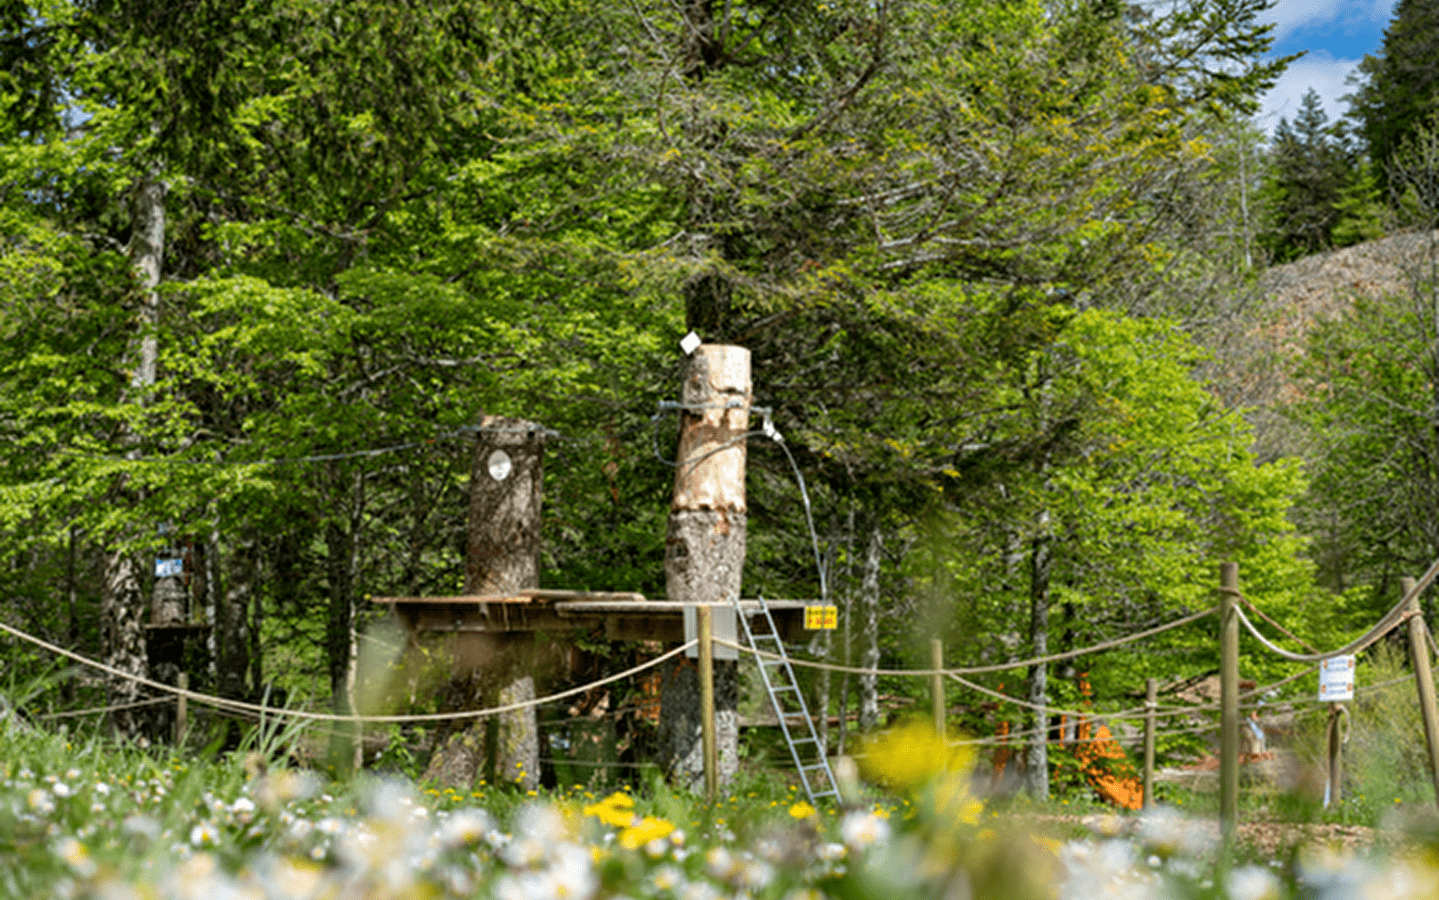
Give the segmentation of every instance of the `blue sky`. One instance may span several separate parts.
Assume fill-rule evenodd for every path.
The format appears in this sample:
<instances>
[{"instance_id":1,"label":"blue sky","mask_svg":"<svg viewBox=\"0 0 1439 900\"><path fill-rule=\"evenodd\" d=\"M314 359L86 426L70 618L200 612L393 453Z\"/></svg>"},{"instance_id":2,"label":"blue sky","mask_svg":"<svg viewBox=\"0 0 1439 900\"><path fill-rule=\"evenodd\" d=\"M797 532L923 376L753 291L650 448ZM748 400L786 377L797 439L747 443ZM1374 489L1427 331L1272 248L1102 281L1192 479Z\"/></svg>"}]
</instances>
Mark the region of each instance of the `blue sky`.
<instances>
[{"instance_id":1,"label":"blue sky","mask_svg":"<svg viewBox=\"0 0 1439 900\"><path fill-rule=\"evenodd\" d=\"M1308 50L1305 56L1293 63L1277 84L1263 99L1259 122L1266 132L1272 133L1281 116L1293 120L1304 92L1311 86L1319 93L1331 120L1339 119L1347 111L1347 104L1339 98L1352 90L1345 80L1364 55L1377 51L1382 42L1383 31L1392 16L1394 0L1282 0L1265 14L1265 20L1276 24L1274 51L1278 55Z\"/></svg>"}]
</instances>

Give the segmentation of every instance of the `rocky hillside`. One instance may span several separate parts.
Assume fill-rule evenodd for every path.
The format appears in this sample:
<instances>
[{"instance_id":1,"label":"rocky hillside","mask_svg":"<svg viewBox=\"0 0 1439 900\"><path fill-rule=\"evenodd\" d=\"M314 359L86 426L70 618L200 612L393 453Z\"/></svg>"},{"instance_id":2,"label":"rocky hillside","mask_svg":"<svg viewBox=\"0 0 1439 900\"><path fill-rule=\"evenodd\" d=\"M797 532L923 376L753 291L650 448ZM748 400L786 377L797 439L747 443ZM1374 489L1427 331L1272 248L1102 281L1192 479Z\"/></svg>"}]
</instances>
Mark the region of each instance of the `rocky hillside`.
<instances>
[{"instance_id":1,"label":"rocky hillside","mask_svg":"<svg viewBox=\"0 0 1439 900\"><path fill-rule=\"evenodd\" d=\"M1301 433L1284 418L1284 407L1299 397L1302 389L1294 379L1294 368L1309 332L1316 322L1344 314L1356 296L1373 297L1410 292L1419 281L1433 280L1439 268L1439 233L1406 233L1306 258L1268 270L1248 296L1234 324L1215 346L1218 381L1224 401L1252 409L1258 453L1265 459L1292 454L1304 454L1308 449Z\"/></svg>"}]
</instances>

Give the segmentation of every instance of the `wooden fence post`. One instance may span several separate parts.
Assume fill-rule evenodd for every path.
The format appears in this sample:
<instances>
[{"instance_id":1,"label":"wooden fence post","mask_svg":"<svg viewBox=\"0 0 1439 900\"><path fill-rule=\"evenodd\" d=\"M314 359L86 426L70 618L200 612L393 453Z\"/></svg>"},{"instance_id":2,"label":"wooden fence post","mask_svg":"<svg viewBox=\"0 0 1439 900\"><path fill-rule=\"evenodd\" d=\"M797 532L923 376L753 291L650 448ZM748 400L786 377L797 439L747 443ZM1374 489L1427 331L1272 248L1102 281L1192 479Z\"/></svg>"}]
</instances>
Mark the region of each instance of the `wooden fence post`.
<instances>
[{"instance_id":1,"label":"wooden fence post","mask_svg":"<svg viewBox=\"0 0 1439 900\"><path fill-rule=\"evenodd\" d=\"M1237 563L1227 562L1220 565L1220 611L1221 633L1220 662L1221 701L1220 768L1220 818L1221 832L1226 843L1232 842L1237 828L1239 729L1238 696L1238 628L1237 604L1239 589L1238 567Z\"/></svg>"},{"instance_id":2,"label":"wooden fence post","mask_svg":"<svg viewBox=\"0 0 1439 900\"><path fill-rule=\"evenodd\" d=\"M177 701L174 743L176 747L180 747L187 729L187 696L182 693L177 695ZM189 687L188 673L182 671L177 675L178 686L181 691L187 691Z\"/></svg>"},{"instance_id":3,"label":"wooden fence post","mask_svg":"<svg viewBox=\"0 0 1439 900\"><path fill-rule=\"evenodd\" d=\"M1436 710L1436 698L1429 652L1424 639L1427 626L1421 614L1421 608L1417 595L1409 601L1408 609L1410 616L1408 625L1411 660L1415 676L1420 709L1423 720L1431 768L1431 776L1436 790L1436 805L1439 805L1439 714ZM1412 592L1415 585L1414 578L1402 578L1401 591L1406 595Z\"/></svg>"},{"instance_id":4,"label":"wooden fence post","mask_svg":"<svg viewBox=\"0 0 1439 900\"><path fill-rule=\"evenodd\" d=\"M696 606L698 639L698 675L700 684L702 747L705 792L707 799L713 802L718 793L719 779L715 714L713 638L713 607L707 604Z\"/></svg>"},{"instance_id":5,"label":"wooden fence post","mask_svg":"<svg viewBox=\"0 0 1439 900\"><path fill-rule=\"evenodd\" d=\"M932 713L935 732L941 741L945 741L947 736L945 695L944 686L944 676L939 672L944 668L943 651L943 643L941 639L935 637L931 642L931 667L936 672L932 677Z\"/></svg>"},{"instance_id":6,"label":"wooden fence post","mask_svg":"<svg viewBox=\"0 0 1439 900\"><path fill-rule=\"evenodd\" d=\"M1343 705L1337 701L1330 704L1327 728L1327 768L1328 788L1326 792L1326 806L1338 804L1342 799L1342 757L1341 720L1343 712Z\"/></svg>"},{"instance_id":7,"label":"wooden fence post","mask_svg":"<svg viewBox=\"0 0 1439 900\"><path fill-rule=\"evenodd\" d=\"M1153 793L1154 781L1157 693L1157 680L1149 677L1146 681L1146 707L1143 752L1143 807L1147 809L1154 805Z\"/></svg>"}]
</instances>

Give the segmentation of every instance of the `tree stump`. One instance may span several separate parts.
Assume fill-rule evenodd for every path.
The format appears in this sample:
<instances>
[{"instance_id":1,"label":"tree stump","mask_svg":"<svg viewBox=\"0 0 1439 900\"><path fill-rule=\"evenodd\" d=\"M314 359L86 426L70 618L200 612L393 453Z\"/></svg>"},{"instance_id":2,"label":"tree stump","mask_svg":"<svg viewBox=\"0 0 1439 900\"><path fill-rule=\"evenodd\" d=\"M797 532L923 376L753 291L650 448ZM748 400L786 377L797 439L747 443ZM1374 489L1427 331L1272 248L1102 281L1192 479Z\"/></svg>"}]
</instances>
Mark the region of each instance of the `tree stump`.
<instances>
[{"instance_id":1,"label":"tree stump","mask_svg":"<svg viewBox=\"0 0 1439 900\"><path fill-rule=\"evenodd\" d=\"M751 399L749 350L729 345L700 345L690 359L682 391L681 429L672 505L667 532L665 566L667 599L688 603L727 603L739 598L746 548L745 444ZM660 712L660 747L664 764L677 784L695 792L703 790L703 747L698 672L694 663L680 658L666 669ZM720 784L730 783L738 769L738 669L735 661L714 662L716 731Z\"/></svg>"},{"instance_id":2,"label":"tree stump","mask_svg":"<svg viewBox=\"0 0 1439 900\"><path fill-rule=\"evenodd\" d=\"M523 589L539 588L544 429L535 422L489 415L481 420L472 459L465 572L465 594L516 594ZM538 787L540 772L538 723L534 706L471 723L460 733L444 734L423 778L445 786L468 789L487 766L493 779L531 789ZM472 679L474 689L466 693L485 706L498 706L533 699L536 695L532 674L534 634L497 634L492 635L494 652Z\"/></svg>"}]
</instances>

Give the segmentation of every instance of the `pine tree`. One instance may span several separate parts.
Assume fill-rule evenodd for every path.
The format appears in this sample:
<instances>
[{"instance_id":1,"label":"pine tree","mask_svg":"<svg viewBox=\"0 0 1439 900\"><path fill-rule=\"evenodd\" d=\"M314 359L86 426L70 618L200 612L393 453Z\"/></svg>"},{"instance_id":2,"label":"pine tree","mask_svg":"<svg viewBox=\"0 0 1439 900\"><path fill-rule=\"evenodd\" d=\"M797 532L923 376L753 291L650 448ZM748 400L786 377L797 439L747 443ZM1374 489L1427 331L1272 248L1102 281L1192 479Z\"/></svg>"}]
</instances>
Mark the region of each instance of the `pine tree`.
<instances>
[{"instance_id":1,"label":"pine tree","mask_svg":"<svg viewBox=\"0 0 1439 900\"><path fill-rule=\"evenodd\" d=\"M1439 109L1439 0L1400 0L1378 53L1366 56L1359 65L1356 90L1350 97L1352 115L1357 118L1371 158L1378 166L1377 174L1387 186L1386 166L1394 153L1416 129Z\"/></svg>"},{"instance_id":2,"label":"pine tree","mask_svg":"<svg viewBox=\"0 0 1439 900\"><path fill-rule=\"evenodd\" d=\"M1357 173L1357 160L1344 131L1330 123L1317 93L1312 88L1305 93L1294 125L1282 118L1275 132L1271 152L1272 175L1268 186L1270 230L1263 239L1274 260L1287 261L1332 248L1334 244L1334 229L1340 218L1340 205Z\"/></svg>"}]
</instances>

